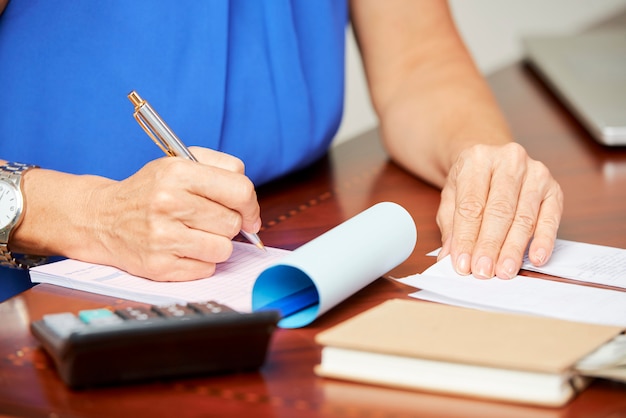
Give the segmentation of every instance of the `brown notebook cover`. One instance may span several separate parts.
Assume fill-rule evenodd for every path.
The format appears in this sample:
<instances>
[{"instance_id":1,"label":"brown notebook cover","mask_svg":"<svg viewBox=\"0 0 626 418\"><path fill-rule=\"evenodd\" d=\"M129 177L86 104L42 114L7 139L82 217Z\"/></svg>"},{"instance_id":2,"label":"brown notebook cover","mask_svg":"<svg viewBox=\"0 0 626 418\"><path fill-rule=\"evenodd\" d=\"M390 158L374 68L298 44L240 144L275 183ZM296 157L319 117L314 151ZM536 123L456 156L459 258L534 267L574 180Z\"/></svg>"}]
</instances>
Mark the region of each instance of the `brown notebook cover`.
<instances>
[{"instance_id":1,"label":"brown notebook cover","mask_svg":"<svg viewBox=\"0 0 626 418\"><path fill-rule=\"evenodd\" d=\"M426 302L396 299L385 302L317 335L316 341L326 347L360 353L370 353L386 355L388 359L417 359L456 365L467 365L516 372L530 372L539 375L563 375L566 382L570 375L576 374L573 368L576 362L600 347L623 331L620 327L587 324L535 316L488 312ZM367 376L368 363L354 368L354 375L340 363L338 368L330 363L325 364L323 349L321 365L315 370L320 375L394 385L388 376L377 382L376 375ZM450 392L459 392L455 388L455 382L450 381ZM423 389L429 384L427 380L418 387ZM475 394L489 398L489 393ZM401 367L397 372L400 378L403 371ZM406 376L409 380L417 376Z\"/></svg>"}]
</instances>

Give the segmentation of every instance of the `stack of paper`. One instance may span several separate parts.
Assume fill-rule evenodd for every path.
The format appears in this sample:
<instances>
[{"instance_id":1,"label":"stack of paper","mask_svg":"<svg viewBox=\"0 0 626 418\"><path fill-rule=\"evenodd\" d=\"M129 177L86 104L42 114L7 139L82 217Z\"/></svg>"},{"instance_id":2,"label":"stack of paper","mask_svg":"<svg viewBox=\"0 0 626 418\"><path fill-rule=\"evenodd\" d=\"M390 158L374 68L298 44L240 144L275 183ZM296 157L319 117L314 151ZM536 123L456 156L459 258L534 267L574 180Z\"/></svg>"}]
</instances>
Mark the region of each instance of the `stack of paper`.
<instances>
[{"instance_id":1,"label":"stack of paper","mask_svg":"<svg viewBox=\"0 0 626 418\"><path fill-rule=\"evenodd\" d=\"M626 326L626 291L614 290L583 285L589 283L626 289L626 250L622 249L562 240L557 240L555 251L547 264L540 268L534 267L527 259L522 268L568 279L576 280L578 284L519 276L509 280L494 279L486 280L477 279L472 276L461 276L454 271L449 257L444 258L422 273L400 279L398 281L422 290L411 294L415 298L448 304L488 310L525 313L583 322L609 325Z\"/></svg>"}]
</instances>

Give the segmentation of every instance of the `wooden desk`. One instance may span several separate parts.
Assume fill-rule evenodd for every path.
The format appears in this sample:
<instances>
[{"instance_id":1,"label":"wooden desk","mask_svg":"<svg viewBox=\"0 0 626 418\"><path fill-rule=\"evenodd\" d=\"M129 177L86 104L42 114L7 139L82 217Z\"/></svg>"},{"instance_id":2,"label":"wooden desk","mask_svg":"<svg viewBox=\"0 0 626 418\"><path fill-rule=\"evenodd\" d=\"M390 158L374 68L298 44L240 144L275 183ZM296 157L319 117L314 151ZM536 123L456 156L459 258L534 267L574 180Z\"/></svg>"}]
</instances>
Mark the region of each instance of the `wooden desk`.
<instances>
[{"instance_id":1,"label":"wooden desk","mask_svg":"<svg viewBox=\"0 0 626 418\"><path fill-rule=\"evenodd\" d=\"M418 416L425 417L609 417L626 416L626 386L598 381L570 404L560 409L546 409L375 387L317 378L312 369L319 360L319 348L314 343L314 336L321 330L390 298L406 298L410 289L383 278L364 289L308 327L302 329L277 331L266 364L259 373L202 378L73 392L64 387L28 330L29 323L50 312L72 311L109 305L122 306L129 302L44 285L40 285L0 305L0 412L12 415L35 417L214 416L295 417L323 416L386 417ZM440 246L440 235L434 220L439 201L439 191L412 177L390 162L378 144L376 132L369 132L332 150L327 157L312 167L290 178L261 188L259 194L265 226L261 233L265 244L293 249L377 202L388 200L401 204L413 214L418 228L418 243L410 259L392 272L396 277L420 272L434 262L425 253ZM491 76L490 81L520 143L526 146L532 156L545 162L562 185L566 198L564 215L559 237L626 248L626 149L599 146L522 64L509 67Z\"/></svg>"}]
</instances>

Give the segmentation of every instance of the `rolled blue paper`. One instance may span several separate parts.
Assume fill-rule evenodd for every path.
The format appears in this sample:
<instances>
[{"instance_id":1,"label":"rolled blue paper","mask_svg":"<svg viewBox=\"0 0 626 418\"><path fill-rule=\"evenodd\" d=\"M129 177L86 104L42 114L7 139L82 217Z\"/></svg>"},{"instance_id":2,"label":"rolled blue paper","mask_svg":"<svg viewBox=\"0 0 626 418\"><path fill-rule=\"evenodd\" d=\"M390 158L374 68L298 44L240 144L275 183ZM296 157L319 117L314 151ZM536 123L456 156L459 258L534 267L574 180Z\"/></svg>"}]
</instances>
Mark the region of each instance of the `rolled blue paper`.
<instances>
[{"instance_id":1,"label":"rolled blue paper","mask_svg":"<svg viewBox=\"0 0 626 418\"><path fill-rule=\"evenodd\" d=\"M261 273L255 282L252 293L252 310L278 309L283 316L278 325L283 328L296 328L305 326L359 290L391 270L407 259L414 249L417 238L417 230L412 217L402 206L391 202L382 202L371 207L290 253L283 258L276 264L269 267Z\"/></svg>"}]
</instances>

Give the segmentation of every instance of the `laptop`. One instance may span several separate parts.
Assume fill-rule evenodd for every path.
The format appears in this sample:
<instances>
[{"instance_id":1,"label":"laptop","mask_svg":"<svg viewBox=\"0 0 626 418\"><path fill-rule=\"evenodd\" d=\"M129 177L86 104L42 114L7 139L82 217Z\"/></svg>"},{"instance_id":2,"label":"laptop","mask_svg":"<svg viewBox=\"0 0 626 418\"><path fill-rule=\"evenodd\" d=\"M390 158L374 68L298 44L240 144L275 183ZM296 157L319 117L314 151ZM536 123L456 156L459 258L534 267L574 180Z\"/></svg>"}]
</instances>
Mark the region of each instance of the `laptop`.
<instances>
[{"instance_id":1,"label":"laptop","mask_svg":"<svg viewBox=\"0 0 626 418\"><path fill-rule=\"evenodd\" d=\"M626 146L626 27L611 30L591 32L579 35L559 36L534 36L523 39L526 60L573 114L598 142L610 146Z\"/></svg>"}]
</instances>

